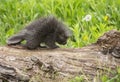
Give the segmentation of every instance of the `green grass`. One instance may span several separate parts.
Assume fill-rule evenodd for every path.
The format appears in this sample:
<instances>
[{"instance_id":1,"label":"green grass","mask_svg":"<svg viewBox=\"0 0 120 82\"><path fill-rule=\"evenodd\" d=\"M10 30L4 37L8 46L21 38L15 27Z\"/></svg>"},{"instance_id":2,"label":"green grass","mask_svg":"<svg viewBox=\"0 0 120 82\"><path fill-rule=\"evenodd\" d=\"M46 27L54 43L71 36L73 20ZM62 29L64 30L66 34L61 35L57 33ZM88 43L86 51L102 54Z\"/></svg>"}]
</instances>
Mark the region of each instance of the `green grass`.
<instances>
[{"instance_id":1,"label":"green grass","mask_svg":"<svg viewBox=\"0 0 120 82\"><path fill-rule=\"evenodd\" d=\"M107 69L107 71L105 72L104 71L99 71L99 72L97 72L97 76L93 77L92 80L90 80L91 79L89 76L84 74L83 75L77 76L75 78L71 79L69 82L120 82L120 68L119 67L117 68L117 72L115 72L115 70L114 71L112 69L109 69L109 70ZM106 73L106 72L108 72ZM111 78L110 77L111 77Z\"/></svg>"},{"instance_id":2,"label":"green grass","mask_svg":"<svg viewBox=\"0 0 120 82\"><path fill-rule=\"evenodd\" d=\"M69 40L67 45L64 47L81 47L87 45L96 41L98 37L104 33L105 32L112 29L119 29L120 23L120 1L118 0L96 0L68 0L44 0L0 0L0 31L1 29L0 36L0 45L4 45L7 38L17 32L21 29L24 28L25 25L41 16L54 15L65 22L73 32L73 36L72 39ZM88 15L88 14L92 16L92 19L89 21L82 21L85 16Z\"/></svg>"},{"instance_id":3,"label":"green grass","mask_svg":"<svg viewBox=\"0 0 120 82\"><path fill-rule=\"evenodd\" d=\"M100 36L105 32L112 29L120 29L120 0L0 0L0 45L5 45L6 43L6 39L15 33L16 33L22 29L25 25L34 20L42 16L53 15L57 16L60 19L66 23L73 32L73 36L68 40L68 44L63 47L66 47L71 48L80 47L96 42L96 41L98 38ZM89 21L82 20L84 19L86 15L91 15L92 17L93 18ZM82 76L78 79L82 80ZM106 81L109 82L115 82L113 81ZM118 77L117 74L115 78Z\"/></svg>"}]
</instances>

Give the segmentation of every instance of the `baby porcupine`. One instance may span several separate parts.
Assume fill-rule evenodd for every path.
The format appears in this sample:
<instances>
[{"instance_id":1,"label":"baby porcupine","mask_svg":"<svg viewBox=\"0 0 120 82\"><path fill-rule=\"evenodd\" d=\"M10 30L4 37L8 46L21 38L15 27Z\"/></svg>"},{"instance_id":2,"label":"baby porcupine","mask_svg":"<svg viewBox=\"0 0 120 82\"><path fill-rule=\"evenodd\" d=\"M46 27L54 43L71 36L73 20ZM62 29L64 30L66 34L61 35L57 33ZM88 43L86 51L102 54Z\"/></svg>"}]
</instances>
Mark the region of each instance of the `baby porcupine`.
<instances>
[{"instance_id":1,"label":"baby porcupine","mask_svg":"<svg viewBox=\"0 0 120 82\"><path fill-rule=\"evenodd\" d=\"M9 46L12 45L17 45L22 44L20 43L24 40L26 40L26 42L24 46L28 48L29 49L35 49L41 46L40 44L43 43L45 43L46 46L50 48L58 48L57 44L56 46L56 41L58 44L62 44L62 45L66 44L67 40L71 35L71 32L70 31L65 24L62 24L64 23L58 20L53 16L49 16L47 17L43 17L39 19L34 21L28 25L22 30L18 33L14 35L11 37L6 41Z\"/></svg>"}]
</instances>

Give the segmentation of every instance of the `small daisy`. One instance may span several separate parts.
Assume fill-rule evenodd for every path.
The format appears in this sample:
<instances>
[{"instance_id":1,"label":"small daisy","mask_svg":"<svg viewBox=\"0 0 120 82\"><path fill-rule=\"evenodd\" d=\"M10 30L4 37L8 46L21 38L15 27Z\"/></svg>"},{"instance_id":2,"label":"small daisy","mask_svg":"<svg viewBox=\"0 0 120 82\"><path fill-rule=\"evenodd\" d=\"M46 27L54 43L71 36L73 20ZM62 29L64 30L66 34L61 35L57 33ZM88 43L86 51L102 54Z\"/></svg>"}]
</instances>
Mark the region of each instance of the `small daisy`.
<instances>
[{"instance_id":1,"label":"small daisy","mask_svg":"<svg viewBox=\"0 0 120 82\"><path fill-rule=\"evenodd\" d=\"M89 14L87 15L81 20L86 21L90 21L92 18L93 17Z\"/></svg>"}]
</instances>

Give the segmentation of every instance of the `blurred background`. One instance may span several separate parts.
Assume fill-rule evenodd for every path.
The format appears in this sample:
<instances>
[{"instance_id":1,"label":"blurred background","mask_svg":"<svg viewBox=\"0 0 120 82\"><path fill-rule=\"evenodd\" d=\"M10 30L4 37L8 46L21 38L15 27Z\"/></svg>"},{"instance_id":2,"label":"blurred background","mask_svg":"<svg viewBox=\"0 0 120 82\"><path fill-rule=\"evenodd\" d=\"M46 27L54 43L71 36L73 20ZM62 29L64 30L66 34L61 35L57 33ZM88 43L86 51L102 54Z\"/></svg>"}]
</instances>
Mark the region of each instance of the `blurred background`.
<instances>
[{"instance_id":1,"label":"blurred background","mask_svg":"<svg viewBox=\"0 0 120 82\"><path fill-rule=\"evenodd\" d=\"M0 45L5 45L6 43L6 39L19 31L23 28L29 23L34 20L39 18L40 17L51 15L55 15L58 19L62 20L73 32L73 36L68 40L68 44L67 45L61 47L74 48L83 47L83 46L96 42L96 41L103 33L112 29L120 29L120 0L0 0Z\"/></svg>"}]
</instances>

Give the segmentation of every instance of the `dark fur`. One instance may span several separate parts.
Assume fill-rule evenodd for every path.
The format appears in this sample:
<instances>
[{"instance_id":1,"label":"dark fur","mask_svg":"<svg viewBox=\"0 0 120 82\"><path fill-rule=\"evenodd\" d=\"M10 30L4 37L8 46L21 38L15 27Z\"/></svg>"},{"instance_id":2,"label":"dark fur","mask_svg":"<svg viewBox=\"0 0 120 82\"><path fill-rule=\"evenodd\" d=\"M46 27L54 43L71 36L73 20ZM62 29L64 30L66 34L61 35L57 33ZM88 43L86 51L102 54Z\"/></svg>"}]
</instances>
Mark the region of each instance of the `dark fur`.
<instances>
[{"instance_id":1,"label":"dark fur","mask_svg":"<svg viewBox=\"0 0 120 82\"><path fill-rule=\"evenodd\" d=\"M20 43L24 40L26 40L25 48L26 46L29 49L34 49L40 46L41 43L44 43L48 46L46 47L53 48L57 48L58 46L56 45L56 41L59 44L64 44L62 45L66 44L68 38L71 34L69 29L60 21L58 21L55 17L51 16L47 17L41 18L31 23L23 29L23 30L9 38L7 41L8 46L9 45L13 45L22 44Z\"/></svg>"}]
</instances>

